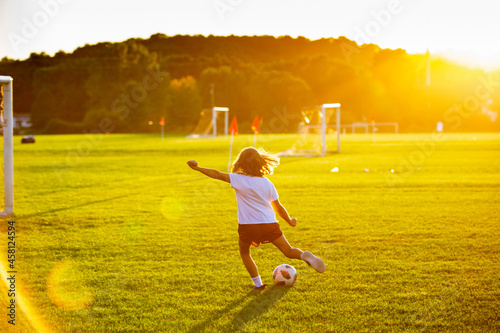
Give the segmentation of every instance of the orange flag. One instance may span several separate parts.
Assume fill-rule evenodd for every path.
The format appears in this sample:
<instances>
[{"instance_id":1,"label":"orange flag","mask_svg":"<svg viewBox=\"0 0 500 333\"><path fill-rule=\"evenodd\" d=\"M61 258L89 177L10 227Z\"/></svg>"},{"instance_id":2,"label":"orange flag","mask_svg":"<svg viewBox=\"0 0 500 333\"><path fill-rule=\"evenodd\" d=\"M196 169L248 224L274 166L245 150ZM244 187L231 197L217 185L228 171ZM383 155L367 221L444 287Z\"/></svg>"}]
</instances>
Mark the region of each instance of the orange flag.
<instances>
[{"instance_id":1,"label":"orange flag","mask_svg":"<svg viewBox=\"0 0 500 333\"><path fill-rule=\"evenodd\" d=\"M238 129L236 116L235 115L232 121L231 126L230 125L229 131L231 134L236 135L238 134Z\"/></svg>"},{"instance_id":2,"label":"orange flag","mask_svg":"<svg viewBox=\"0 0 500 333\"><path fill-rule=\"evenodd\" d=\"M259 132L259 120L258 115L257 115L254 120L252 124L251 129L253 130L254 134L258 134Z\"/></svg>"},{"instance_id":3,"label":"orange flag","mask_svg":"<svg viewBox=\"0 0 500 333\"><path fill-rule=\"evenodd\" d=\"M164 117L161 117L161 119L159 123L159 125L164 126L165 122Z\"/></svg>"}]
</instances>

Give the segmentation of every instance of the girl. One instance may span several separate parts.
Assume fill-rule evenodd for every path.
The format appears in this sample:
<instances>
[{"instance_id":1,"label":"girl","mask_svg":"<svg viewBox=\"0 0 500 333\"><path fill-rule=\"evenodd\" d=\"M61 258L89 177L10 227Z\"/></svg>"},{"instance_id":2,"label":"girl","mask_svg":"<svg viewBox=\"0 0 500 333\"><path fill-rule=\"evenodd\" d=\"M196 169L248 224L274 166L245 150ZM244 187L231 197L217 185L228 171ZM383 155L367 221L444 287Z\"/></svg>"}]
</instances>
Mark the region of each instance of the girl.
<instances>
[{"instance_id":1,"label":"girl","mask_svg":"<svg viewBox=\"0 0 500 333\"><path fill-rule=\"evenodd\" d=\"M278 199L278 194L272 182L264 176L272 174L274 170L279 164L279 157L268 153L261 149L257 150L251 146L242 150L232 166L232 173L223 173L216 170L199 167L196 161L192 160L187 162L188 166L202 173L209 177L230 183L236 194L238 210L239 251L244 264L255 284L254 289L262 290L267 286L262 283L256 266L250 254L251 245L257 246L261 243L272 243L287 257L293 259L301 259L320 273L325 272L325 263L310 252L291 247L281 231L277 220L275 216L275 212L291 226L295 227L297 223L297 218L291 218Z\"/></svg>"}]
</instances>

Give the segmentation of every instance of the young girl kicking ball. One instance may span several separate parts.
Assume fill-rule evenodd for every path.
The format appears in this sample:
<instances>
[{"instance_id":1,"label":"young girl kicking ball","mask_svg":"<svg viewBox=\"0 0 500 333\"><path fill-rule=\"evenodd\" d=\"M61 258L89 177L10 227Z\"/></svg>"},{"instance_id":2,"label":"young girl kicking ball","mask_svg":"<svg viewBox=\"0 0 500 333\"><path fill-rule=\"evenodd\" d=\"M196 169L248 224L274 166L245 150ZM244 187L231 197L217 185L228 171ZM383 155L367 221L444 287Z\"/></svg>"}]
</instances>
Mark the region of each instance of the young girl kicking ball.
<instances>
[{"instance_id":1,"label":"young girl kicking ball","mask_svg":"<svg viewBox=\"0 0 500 333\"><path fill-rule=\"evenodd\" d=\"M223 173L216 170L199 167L196 161L192 160L187 163L191 168L200 172L209 177L230 183L236 194L238 210L239 251L244 264L250 275L255 285L254 289L263 289L267 286L261 282L257 267L250 254L251 245L257 246L261 243L272 243L287 257L293 259L301 259L320 273L325 272L325 263L310 252L291 247L280 229L278 222L275 216L275 212L292 227L297 226L297 218L291 218L278 199L278 194L272 182L264 176L272 174L274 170L279 164L279 157L268 153L263 150L250 147L242 150L232 166L232 173Z\"/></svg>"}]
</instances>

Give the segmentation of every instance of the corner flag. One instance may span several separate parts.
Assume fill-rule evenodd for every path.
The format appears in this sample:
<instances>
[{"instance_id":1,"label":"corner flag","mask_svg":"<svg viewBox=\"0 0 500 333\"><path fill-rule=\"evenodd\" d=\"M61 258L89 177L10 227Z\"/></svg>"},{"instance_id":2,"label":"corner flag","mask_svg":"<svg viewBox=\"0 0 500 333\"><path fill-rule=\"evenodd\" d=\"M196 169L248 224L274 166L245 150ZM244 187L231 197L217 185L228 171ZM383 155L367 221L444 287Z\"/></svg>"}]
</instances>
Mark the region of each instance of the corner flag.
<instances>
[{"instance_id":1,"label":"corner flag","mask_svg":"<svg viewBox=\"0 0 500 333\"><path fill-rule=\"evenodd\" d=\"M238 133L238 129L236 116L235 115L232 121L231 125L229 129L229 132L233 135L237 135Z\"/></svg>"},{"instance_id":2,"label":"corner flag","mask_svg":"<svg viewBox=\"0 0 500 333\"><path fill-rule=\"evenodd\" d=\"M164 141L164 129L165 121L163 116L162 116L160 121L159 124L161 127L161 139L163 143Z\"/></svg>"},{"instance_id":3,"label":"corner flag","mask_svg":"<svg viewBox=\"0 0 500 333\"><path fill-rule=\"evenodd\" d=\"M235 115L234 117L231 124L229 131L231 133L230 142L229 156L228 169L228 173L230 172L231 162L232 151L233 141L233 136L238 134L237 120Z\"/></svg>"},{"instance_id":4,"label":"corner flag","mask_svg":"<svg viewBox=\"0 0 500 333\"><path fill-rule=\"evenodd\" d=\"M259 134L259 120L258 115L257 115L254 120L251 126L252 131L253 129L254 134Z\"/></svg>"},{"instance_id":5,"label":"corner flag","mask_svg":"<svg viewBox=\"0 0 500 333\"><path fill-rule=\"evenodd\" d=\"M251 126L252 131L253 129L254 134L254 138L253 147L256 147L257 134L259 133L259 120L258 115L257 115L254 120Z\"/></svg>"}]
</instances>

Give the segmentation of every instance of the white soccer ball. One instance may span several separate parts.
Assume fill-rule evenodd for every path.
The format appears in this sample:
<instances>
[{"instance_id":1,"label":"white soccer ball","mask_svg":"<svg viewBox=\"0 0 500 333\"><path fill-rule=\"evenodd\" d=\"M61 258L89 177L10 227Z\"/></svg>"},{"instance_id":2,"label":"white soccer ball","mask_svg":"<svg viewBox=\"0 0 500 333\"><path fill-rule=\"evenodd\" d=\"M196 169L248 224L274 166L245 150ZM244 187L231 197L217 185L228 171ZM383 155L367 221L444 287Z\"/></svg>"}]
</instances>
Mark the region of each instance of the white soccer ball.
<instances>
[{"instance_id":1,"label":"white soccer ball","mask_svg":"<svg viewBox=\"0 0 500 333\"><path fill-rule=\"evenodd\" d=\"M286 286L292 286L295 282L297 278L297 273L294 267L290 265L285 264L281 264L274 269L273 274L273 280L275 284L275 285Z\"/></svg>"}]
</instances>

